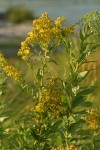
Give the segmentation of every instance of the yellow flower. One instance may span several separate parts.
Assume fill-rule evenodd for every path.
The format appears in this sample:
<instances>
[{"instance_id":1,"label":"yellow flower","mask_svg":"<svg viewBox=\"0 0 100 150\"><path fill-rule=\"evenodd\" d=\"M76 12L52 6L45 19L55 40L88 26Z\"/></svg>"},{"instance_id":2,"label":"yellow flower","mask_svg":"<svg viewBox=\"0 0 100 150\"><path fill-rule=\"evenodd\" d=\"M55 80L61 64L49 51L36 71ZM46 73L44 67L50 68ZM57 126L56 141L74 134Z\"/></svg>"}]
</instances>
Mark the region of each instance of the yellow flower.
<instances>
[{"instance_id":1,"label":"yellow flower","mask_svg":"<svg viewBox=\"0 0 100 150\"><path fill-rule=\"evenodd\" d=\"M91 130L95 130L93 131L98 130L99 130L100 126L99 127L100 121L99 119L100 115L100 114L98 110L96 109L89 109L87 110L88 114L84 119L89 125L89 129Z\"/></svg>"},{"instance_id":2,"label":"yellow flower","mask_svg":"<svg viewBox=\"0 0 100 150\"><path fill-rule=\"evenodd\" d=\"M2 53L0 51L0 67L2 68L7 65L7 61L4 57Z\"/></svg>"},{"instance_id":3,"label":"yellow flower","mask_svg":"<svg viewBox=\"0 0 100 150\"><path fill-rule=\"evenodd\" d=\"M45 110L49 112L54 118L57 118L61 116L62 115L64 115L64 111L62 107L61 90L60 92L59 87L61 86L61 82L58 81L57 78L52 78L49 82L47 87L42 90L42 103L44 104L45 108Z\"/></svg>"},{"instance_id":4,"label":"yellow flower","mask_svg":"<svg viewBox=\"0 0 100 150\"><path fill-rule=\"evenodd\" d=\"M4 57L2 53L0 51L0 67L6 72L7 76L12 77L16 80L18 81L21 80L21 74L17 69L12 66L9 66L6 59Z\"/></svg>"},{"instance_id":5,"label":"yellow flower","mask_svg":"<svg viewBox=\"0 0 100 150\"><path fill-rule=\"evenodd\" d=\"M68 26L64 28L64 36L67 37L72 33L74 32L74 27L72 26Z\"/></svg>"},{"instance_id":6,"label":"yellow flower","mask_svg":"<svg viewBox=\"0 0 100 150\"><path fill-rule=\"evenodd\" d=\"M58 17L55 21L55 25L60 28L64 27L62 25L63 22L67 20L65 17Z\"/></svg>"},{"instance_id":7,"label":"yellow flower","mask_svg":"<svg viewBox=\"0 0 100 150\"><path fill-rule=\"evenodd\" d=\"M44 112L44 108L43 103L38 103L40 104L36 105L34 110L38 112Z\"/></svg>"},{"instance_id":8,"label":"yellow flower","mask_svg":"<svg viewBox=\"0 0 100 150\"><path fill-rule=\"evenodd\" d=\"M30 49L26 41L22 42L21 43L21 49L19 49L18 54L18 55L22 57L23 60L28 61L28 59L32 56L32 52L30 52Z\"/></svg>"},{"instance_id":9,"label":"yellow flower","mask_svg":"<svg viewBox=\"0 0 100 150\"><path fill-rule=\"evenodd\" d=\"M75 145L67 145L65 148L61 146L60 146L56 148L53 147L51 150L78 150L78 147Z\"/></svg>"},{"instance_id":10,"label":"yellow flower","mask_svg":"<svg viewBox=\"0 0 100 150\"><path fill-rule=\"evenodd\" d=\"M12 66L6 65L8 66L6 66L3 68L7 75L7 76L12 77L16 80L18 81L21 80L21 74L17 69Z\"/></svg>"},{"instance_id":11,"label":"yellow flower","mask_svg":"<svg viewBox=\"0 0 100 150\"><path fill-rule=\"evenodd\" d=\"M31 111L33 115L33 120L35 120L38 124L41 120L42 119L44 118L41 118L45 116L46 119L44 120L47 122L53 119L56 119L60 117L65 115L65 110L63 109L61 95L61 91L59 89L60 85L61 87L61 82L59 82L57 78L53 78L48 82L47 86L42 89L41 94L41 101L39 102L33 107L31 109L29 108Z\"/></svg>"},{"instance_id":12,"label":"yellow flower","mask_svg":"<svg viewBox=\"0 0 100 150\"><path fill-rule=\"evenodd\" d=\"M21 48L19 50L18 55L22 57L23 60L27 60L27 62L30 58L32 53L30 51L30 47L35 47L36 49L35 45L36 46L35 44L37 43L42 49L43 50L47 50L51 44L54 44L55 46L59 45L62 41L62 34L61 30L63 30L65 34L66 38L70 35L69 34L73 32L73 27L69 27L65 28L64 26L64 29L62 24L64 20L65 22L66 18L64 17L59 17L54 21L51 19L47 13L43 13L39 19L35 19L33 22L33 27L32 31L28 33L28 37L26 38L24 42L21 43Z\"/></svg>"},{"instance_id":13,"label":"yellow flower","mask_svg":"<svg viewBox=\"0 0 100 150\"><path fill-rule=\"evenodd\" d=\"M33 26L36 27L40 28L40 27L44 28L45 27L46 29L47 26L51 26L50 25L53 21L52 20L49 16L48 13L44 12L46 13L43 13L39 19L35 19L33 22Z\"/></svg>"}]
</instances>

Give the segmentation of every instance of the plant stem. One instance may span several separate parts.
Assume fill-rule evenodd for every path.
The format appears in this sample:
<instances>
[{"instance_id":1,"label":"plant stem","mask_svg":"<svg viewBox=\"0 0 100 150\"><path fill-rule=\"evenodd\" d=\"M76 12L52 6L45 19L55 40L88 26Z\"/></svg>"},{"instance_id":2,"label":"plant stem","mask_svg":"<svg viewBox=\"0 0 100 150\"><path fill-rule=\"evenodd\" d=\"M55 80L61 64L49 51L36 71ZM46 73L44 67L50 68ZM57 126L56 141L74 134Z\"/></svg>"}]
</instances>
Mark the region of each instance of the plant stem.
<instances>
[{"instance_id":1,"label":"plant stem","mask_svg":"<svg viewBox=\"0 0 100 150\"><path fill-rule=\"evenodd\" d=\"M95 150L95 136L94 134L92 146L93 149L91 150Z\"/></svg>"}]
</instances>

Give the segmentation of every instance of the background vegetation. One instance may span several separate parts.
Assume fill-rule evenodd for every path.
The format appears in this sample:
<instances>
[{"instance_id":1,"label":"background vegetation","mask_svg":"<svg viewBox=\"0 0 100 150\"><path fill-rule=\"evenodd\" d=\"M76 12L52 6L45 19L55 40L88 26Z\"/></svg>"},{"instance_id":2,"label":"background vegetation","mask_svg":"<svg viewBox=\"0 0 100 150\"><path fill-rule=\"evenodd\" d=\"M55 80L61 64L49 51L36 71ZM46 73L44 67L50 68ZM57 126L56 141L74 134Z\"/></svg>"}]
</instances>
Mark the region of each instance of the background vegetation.
<instances>
[{"instance_id":1,"label":"background vegetation","mask_svg":"<svg viewBox=\"0 0 100 150\"><path fill-rule=\"evenodd\" d=\"M14 6L10 8L6 11L7 18L9 22L16 23L20 23L24 22L28 20L32 20L33 18L33 13L29 10L24 7L19 6L15 6L14 8Z\"/></svg>"}]
</instances>

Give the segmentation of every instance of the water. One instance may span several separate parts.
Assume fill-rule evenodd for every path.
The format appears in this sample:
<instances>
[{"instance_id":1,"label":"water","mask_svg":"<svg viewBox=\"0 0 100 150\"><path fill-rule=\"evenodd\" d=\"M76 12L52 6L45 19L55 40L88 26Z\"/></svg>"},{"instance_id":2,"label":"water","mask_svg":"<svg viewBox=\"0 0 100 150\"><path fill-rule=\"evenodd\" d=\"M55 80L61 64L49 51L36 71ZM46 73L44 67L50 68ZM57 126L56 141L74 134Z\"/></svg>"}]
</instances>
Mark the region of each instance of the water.
<instances>
[{"instance_id":1,"label":"water","mask_svg":"<svg viewBox=\"0 0 100 150\"><path fill-rule=\"evenodd\" d=\"M80 19L84 14L89 12L93 10L96 10L100 12L100 0L0 0L0 11L4 11L8 8L15 5L20 5L24 6L33 11L36 17L38 17L44 12L48 12L51 17L55 19L56 17L60 16L64 16L68 18L69 22L73 22L72 23Z\"/></svg>"}]
</instances>

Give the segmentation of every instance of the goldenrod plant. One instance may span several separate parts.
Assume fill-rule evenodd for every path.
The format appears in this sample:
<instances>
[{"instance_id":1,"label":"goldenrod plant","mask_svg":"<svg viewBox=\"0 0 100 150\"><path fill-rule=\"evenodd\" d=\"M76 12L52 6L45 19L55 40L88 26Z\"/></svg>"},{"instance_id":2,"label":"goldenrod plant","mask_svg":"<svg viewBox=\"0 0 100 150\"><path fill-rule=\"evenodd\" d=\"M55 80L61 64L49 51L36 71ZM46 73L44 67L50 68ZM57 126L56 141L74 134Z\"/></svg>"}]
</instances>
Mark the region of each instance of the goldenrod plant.
<instances>
[{"instance_id":1,"label":"goldenrod plant","mask_svg":"<svg viewBox=\"0 0 100 150\"><path fill-rule=\"evenodd\" d=\"M1 69L0 70L0 148L2 148L2 145L4 138L5 140L6 134L7 127L6 129L3 125L3 123L5 120L6 119L9 117L5 115L6 110L4 109L5 107L4 97L6 86L7 77L5 75L4 71ZM5 59L1 59L3 58L1 54L0 55L0 59L2 62L2 66L4 61L5 64L6 63ZM1 68L1 64L0 63L0 68Z\"/></svg>"},{"instance_id":2,"label":"goldenrod plant","mask_svg":"<svg viewBox=\"0 0 100 150\"><path fill-rule=\"evenodd\" d=\"M100 46L100 15L97 11L93 11L83 16L83 18L78 22L71 26L64 25L62 24L66 21L66 17L59 17L55 20L51 19L47 13L42 14L39 19L33 20L33 26L32 31L28 32L28 37L21 43L21 47L18 52L18 56L25 62L32 73L32 82L30 86L25 80L23 73L7 63L6 59L0 53L1 57L0 62L1 68L6 74L8 77L12 77L18 83L21 88L27 92L31 96L33 100L33 104L27 105L27 113L22 115L24 116L21 119L17 120L15 125L13 125L13 130L12 127L9 133L8 131L7 139L4 143L4 149L25 150L99 150L97 146L98 141L100 141L100 134L99 130L100 124L100 114L98 110L93 108L91 100L87 100L88 95L92 93L95 89L94 85L90 83L88 86L84 85L84 80L93 69L81 71L80 73L80 68L83 64L87 63L88 65L87 57L95 52L96 48ZM57 74L53 74L50 70L50 66L53 64L59 68L59 63L52 56L54 55L58 48L65 50L66 54L66 60L64 68L63 76L62 77ZM79 39L79 48L76 50L73 44L73 39L74 33L76 26L80 26L78 33ZM35 64L39 64L37 66L34 73L34 68Z\"/></svg>"}]
</instances>

